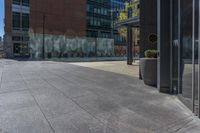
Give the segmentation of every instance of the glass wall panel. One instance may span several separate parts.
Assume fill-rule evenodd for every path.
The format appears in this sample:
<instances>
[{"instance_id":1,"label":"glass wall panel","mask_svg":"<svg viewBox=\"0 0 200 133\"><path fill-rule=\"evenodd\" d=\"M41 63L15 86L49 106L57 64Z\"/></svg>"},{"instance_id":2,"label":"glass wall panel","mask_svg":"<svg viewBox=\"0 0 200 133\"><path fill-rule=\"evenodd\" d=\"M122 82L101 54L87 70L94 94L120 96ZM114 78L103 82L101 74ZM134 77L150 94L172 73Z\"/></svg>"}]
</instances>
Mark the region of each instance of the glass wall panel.
<instances>
[{"instance_id":1,"label":"glass wall panel","mask_svg":"<svg viewBox=\"0 0 200 133\"><path fill-rule=\"evenodd\" d=\"M172 11L172 15L173 13L172 18L172 46L171 51L172 49L171 53L172 54L171 56L172 62L171 66L172 64L172 83L171 85L172 93L178 93L178 55L179 51L178 53L179 39L179 28L180 30L179 21L179 0L173 0L172 6L173 4Z\"/></svg>"},{"instance_id":2,"label":"glass wall panel","mask_svg":"<svg viewBox=\"0 0 200 133\"><path fill-rule=\"evenodd\" d=\"M199 69L199 18L199 0L173 0L172 7L172 32L171 30L172 38L171 59L172 59L171 74L172 80L171 85L172 91L176 91L176 88L178 88L178 93L182 101L196 114L200 115L199 107L200 105L198 93L199 91L199 78L200 74Z\"/></svg>"},{"instance_id":3,"label":"glass wall panel","mask_svg":"<svg viewBox=\"0 0 200 133\"><path fill-rule=\"evenodd\" d=\"M193 52L192 49L192 39L193 31L192 33L193 25L192 17L193 15L193 4L191 0L180 0L180 13L181 17L180 20L181 24L180 33L180 70L179 69L180 75L180 84L179 88L181 93L182 91L182 95L185 99L187 101L190 103L192 99L192 74L193 70L192 57Z\"/></svg>"}]
</instances>

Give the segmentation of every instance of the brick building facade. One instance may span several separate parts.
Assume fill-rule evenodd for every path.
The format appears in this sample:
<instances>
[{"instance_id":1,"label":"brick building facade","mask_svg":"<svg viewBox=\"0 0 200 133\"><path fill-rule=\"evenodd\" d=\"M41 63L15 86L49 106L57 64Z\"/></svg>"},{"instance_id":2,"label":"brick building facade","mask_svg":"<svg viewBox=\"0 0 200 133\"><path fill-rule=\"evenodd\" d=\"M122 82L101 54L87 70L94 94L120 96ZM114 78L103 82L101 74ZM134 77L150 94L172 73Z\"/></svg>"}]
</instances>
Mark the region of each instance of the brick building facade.
<instances>
[{"instance_id":1,"label":"brick building facade","mask_svg":"<svg viewBox=\"0 0 200 133\"><path fill-rule=\"evenodd\" d=\"M30 33L37 34L43 34L58 35L73 36L77 36L81 37L86 35L86 22L85 18L86 14L86 0L74 0L76 1L57 0L59 1L51 0L5 0L5 37L5 52L7 57L24 56L29 56L29 46L28 48L29 35Z\"/></svg>"},{"instance_id":2,"label":"brick building facade","mask_svg":"<svg viewBox=\"0 0 200 133\"><path fill-rule=\"evenodd\" d=\"M54 0L31 0L30 3L30 30L33 30L34 33L43 33L43 18L45 15L45 33L48 34L54 34L70 36L85 36L86 26L85 15L86 17L86 10L85 6L86 2L85 0L74 0L76 1L68 0L60 0L56 1Z\"/></svg>"}]
</instances>

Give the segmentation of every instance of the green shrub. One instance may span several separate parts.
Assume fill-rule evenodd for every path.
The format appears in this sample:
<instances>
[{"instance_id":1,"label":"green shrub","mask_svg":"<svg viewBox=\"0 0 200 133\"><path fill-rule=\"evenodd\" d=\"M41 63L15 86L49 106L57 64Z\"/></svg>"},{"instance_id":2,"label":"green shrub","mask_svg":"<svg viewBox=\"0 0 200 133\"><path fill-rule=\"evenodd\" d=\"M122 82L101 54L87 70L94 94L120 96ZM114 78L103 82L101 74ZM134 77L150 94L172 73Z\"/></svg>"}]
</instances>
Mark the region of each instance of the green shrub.
<instances>
[{"instance_id":1,"label":"green shrub","mask_svg":"<svg viewBox=\"0 0 200 133\"><path fill-rule=\"evenodd\" d=\"M157 58L157 50L146 50L144 53L146 58Z\"/></svg>"}]
</instances>

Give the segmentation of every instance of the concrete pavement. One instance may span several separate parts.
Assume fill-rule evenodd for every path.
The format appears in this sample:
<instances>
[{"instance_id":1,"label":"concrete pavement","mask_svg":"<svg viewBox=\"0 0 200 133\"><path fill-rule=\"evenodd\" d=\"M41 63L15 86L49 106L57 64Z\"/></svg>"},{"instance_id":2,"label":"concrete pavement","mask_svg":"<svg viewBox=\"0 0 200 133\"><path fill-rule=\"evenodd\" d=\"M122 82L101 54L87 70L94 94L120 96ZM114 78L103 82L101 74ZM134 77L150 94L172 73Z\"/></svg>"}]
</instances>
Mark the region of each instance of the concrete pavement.
<instances>
[{"instance_id":1,"label":"concrete pavement","mask_svg":"<svg viewBox=\"0 0 200 133\"><path fill-rule=\"evenodd\" d=\"M181 133L199 133L200 127L200 121L174 96L158 93L157 89L144 85L137 77L119 74L117 73L79 66L67 63L46 61L22 61L6 60L0 60L0 75L1 79L0 98L0 133L170 133L174 132Z\"/></svg>"}]
</instances>

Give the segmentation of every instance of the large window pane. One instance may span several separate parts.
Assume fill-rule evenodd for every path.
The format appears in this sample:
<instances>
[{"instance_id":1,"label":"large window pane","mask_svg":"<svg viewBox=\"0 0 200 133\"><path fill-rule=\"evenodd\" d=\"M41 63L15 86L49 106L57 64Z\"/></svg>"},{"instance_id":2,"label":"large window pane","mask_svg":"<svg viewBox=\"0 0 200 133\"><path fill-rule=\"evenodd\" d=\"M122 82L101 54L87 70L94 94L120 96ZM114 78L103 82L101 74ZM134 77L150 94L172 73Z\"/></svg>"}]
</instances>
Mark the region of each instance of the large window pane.
<instances>
[{"instance_id":1,"label":"large window pane","mask_svg":"<svg viewBox=\"0 0 200 133\"><path fill-rule=\"evenodd\" d=\"M193 28L192 17L193 5L191 0L181 0L181 32L180 39L181 43L180 48L180 77L180 82L181 82L180 86L182 90L182 94L184 98L188 101L191 101L192 99L192 69L193 71L192 56L193 53L192 48L192 26Z\"/></svg>"},{"instance_id":2,"label":"large window pane","mask_svg":"<svg viewBox=\"0 0 200 133\"><path fill-rule=\"evenodd\" d=\"M14 12L13 11L12 18L12 25L14 26L12 26L14 30L20 30L20 13Z\"/></svg>"},{"instance_id":3,"label":"large window pane","mask_svg":"<svg viewBox=\"0 0 200 133\"><path fill-rule=\"evenodd\" d=\"M22 0L22 5L25 6L29 6L29 0Z\"/></svg>"},{"instance_id":4,"label":"large window pane","mask_svg":"<svg viewBox=\"0 0 200 133\"><path fill-rule=\"evenodd\" d=\"M22 29L24 30L28 30L29 28L29 14L24 14L23 12L22 17Z\"/></svg>"},{"instance_id":5,"label":"large window pane","mask_svg":"<svg viewBox=\"0 0 200 133\"><path fill-rule=\"evenodd\" d=\"M13 0L12 3L18 5L20 5L20 0Z\"/></svg>"}]
</instances>

